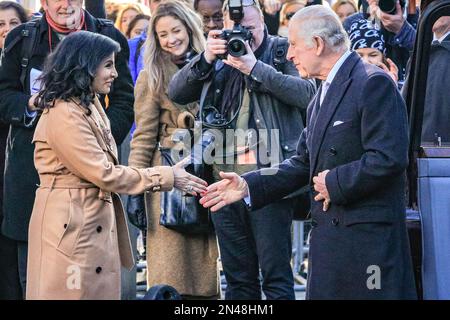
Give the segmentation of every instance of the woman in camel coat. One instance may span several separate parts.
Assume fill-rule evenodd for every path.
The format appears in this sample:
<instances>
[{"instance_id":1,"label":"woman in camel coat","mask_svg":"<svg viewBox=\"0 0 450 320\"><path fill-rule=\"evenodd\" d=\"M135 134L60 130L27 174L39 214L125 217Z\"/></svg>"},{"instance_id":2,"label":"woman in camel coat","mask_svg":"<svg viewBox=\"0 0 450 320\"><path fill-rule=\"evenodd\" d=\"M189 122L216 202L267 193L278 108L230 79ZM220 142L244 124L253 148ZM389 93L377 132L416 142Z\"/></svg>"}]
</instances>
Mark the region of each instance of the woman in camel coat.
<instances>
[{"instance_id":1,"label":"woman in camel coat","mask_svg":"<svg viewBox=\"0 0 450 320\"><path fill-rule=\"evenodd\" d=\"M145 45L145 66L138 78L135 90L135 116L136 128L131 144L129 164L139 168L152 167L161 165L161 154L158 148L159 143L164 149L174 147L171 137L178 129L193 127L194 117L198 111L197 104L177 106L168 99L167 90L170 79L193 53L203 51L205 41L202 32L200 19L193 11L181 2L169 1L159 5L151 20L147 39ZM147 287L159 284L167 284L173 287L186 298L198 298L213 299L219 297L219 287L217 267L218 250L215 235L190 235L176 232L159 225L160 213L160 194L146 194L147 228Z\"/></svg>"},{"instance_id":2,"label":"woman in camel coat","mask_svg":"<svg viewBox=\"0 0 450 320\"><path fill-rule=\"evenodd\" d=\"M132 268L135 262L131 249L126 221L118 193L136 194L148 191L169 190L174 186L184 190L190 185L200 192L206 183L186 173L181 162L173 167L135 168L118 165L117 148L111 133L109 121L95 94L108 94L117 73L114 63L114 54L119 51L119 44L102 35L81 31L68 36L49 58L42 75L43 88L39 94L35 104L42 112L33 140L35 147L35 163L40 179L29 229L29 246L27 282L27 299L120 299L120 267Z\"/></svg>"}]
</instances>

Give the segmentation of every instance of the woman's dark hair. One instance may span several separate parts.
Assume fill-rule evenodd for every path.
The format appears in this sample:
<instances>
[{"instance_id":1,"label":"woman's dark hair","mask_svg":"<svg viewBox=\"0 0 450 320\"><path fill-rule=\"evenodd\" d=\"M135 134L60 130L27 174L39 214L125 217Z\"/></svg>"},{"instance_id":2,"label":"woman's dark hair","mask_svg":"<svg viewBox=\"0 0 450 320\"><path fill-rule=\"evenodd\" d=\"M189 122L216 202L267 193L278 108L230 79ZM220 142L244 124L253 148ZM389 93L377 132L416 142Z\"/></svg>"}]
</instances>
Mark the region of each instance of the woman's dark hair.
<instances>
[{"instance_id":1,"label":"woman's dark hair","mask_svg":"<svg viewBox=\"0 0 450 320\"><path fill-rule=\"evenodd\" d=\"M138 14L133 18L129 24L129 25L127 29L126 34L125 34L128 39L130 38L132 29L135 27L139 20L143 20L144 19L150 21L151 17L148 15L142 14Z\"/></svg>"},{"instance_id":2,"label":"woman's dark hair","mask_svg":"<svg viewBox=\"0 0 450 320\"><path fill-rule=\"evenodd\" d=\"M86 108L93 102L95 95L92 85L96 72L101 63L112 54L120 51L120 45L112 39L102 35L85 31L79 31L69 35L58 45L56 49L46 60L42 75L38 78L41 82L41 89L35 102L35 106L40 109L53 107L55 100L60 99L67 101L72 98L79 98L82 106Z\"/></svg>"},{"instance_id":3,"label":"woman's dark hair","mask_svg":"<svg viewBox=\"0 0 450 320\"><path fill-rule=\"evenodd\" d=\"M15 2L11 1L1 1L0 4L0 11L11 9L15 10L20 21L23 23L27 22L28 20L27 14L24 8L19 4Z\"/></svg>"}]
</instances>

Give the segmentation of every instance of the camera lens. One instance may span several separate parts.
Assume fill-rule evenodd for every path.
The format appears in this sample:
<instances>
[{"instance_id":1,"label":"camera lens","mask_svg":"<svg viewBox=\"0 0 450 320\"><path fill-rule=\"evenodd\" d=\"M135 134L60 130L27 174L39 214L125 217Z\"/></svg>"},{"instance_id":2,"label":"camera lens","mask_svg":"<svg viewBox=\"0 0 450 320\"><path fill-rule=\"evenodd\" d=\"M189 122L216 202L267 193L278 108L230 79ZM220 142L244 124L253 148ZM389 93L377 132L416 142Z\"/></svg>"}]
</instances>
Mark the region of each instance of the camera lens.
<instances>
[{"instance_id":1,"label":"camera lens","mask_svg":"<svg viewBox=\"0 0 450 320\"><path fill-rule=\"evenodd\" d=\"M379 0L379 4L378 5L381 11L382 11L388 14L395 14L396 12L396 6L397 0Z\"/></svg>"},{"instance_id":2,"label":"camera lens","mask_svg":"<svg viewBox=\"0 0 450 320\"><path fill-rule=\"evenodd\" d=\"M244 41L240 38L233 38L229 41L228 46L228 50L229 54L235 57L239 57L244 55L246 54L246 50Z\"/></svg>"}]
</instances>

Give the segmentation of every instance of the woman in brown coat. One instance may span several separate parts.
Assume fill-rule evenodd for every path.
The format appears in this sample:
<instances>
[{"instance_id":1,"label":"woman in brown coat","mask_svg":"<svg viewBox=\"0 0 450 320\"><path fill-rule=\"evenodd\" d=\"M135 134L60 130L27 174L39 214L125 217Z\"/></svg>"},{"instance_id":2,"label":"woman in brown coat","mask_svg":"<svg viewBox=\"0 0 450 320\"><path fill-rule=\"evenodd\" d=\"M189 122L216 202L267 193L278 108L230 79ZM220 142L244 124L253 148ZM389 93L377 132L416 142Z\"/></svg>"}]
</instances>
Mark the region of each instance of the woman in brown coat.
<instances>
[{"instance_id":1,"label":"woman in brown coat","mask_svg":"<svg viewBox=\"0 0 450 320\"><path fill-rule=\"evenodd\" d=\"M205 182L186 173L183 161L173 167L135 168L118 165L116 144L111 134L109 121L95 95L108 93L117 75L113 56L119 51L119 45L111 39L98 34L81 31L66 37L48 59L41 78L43 85L35 104L42 113L34 135L35 153L35 163L40 179L29 229L29 247L27 283L27 299L120 299L120 266L131 268L134 264L125 217L118 193L136 194L148 191L169 190L174 186L185 191L193 187L193 193L204 191Z\"/></svg>"},{"instance_id":2,"label":"woman in brown coat","mask_svg":"<svg viewBox=\"0 0 450 320\"><path fill-rule=\"evenodd\" d=\"M202 31L200 18L185 3L168 1L159 5L151 20L147 39L145 45L145 66L138 78L135 90L135 116L136 128L131 144L129 164L139 168L161 165L161 156L158 145L164 148L173 148L172 135L175 131L192 126L198 109L198 104L177 106L169 100L167 93L168 83L179 68L183 66L187 59L198 52L203 51L205 42ZM219 294L219 287L217 267L218 250L215 235L189 235L170 230L159 224L161 208L159 194L146 194L147 214L147 283L149 287L160 284L167 284L172 286L186 298L217 298Z\"/></svg>"}]
</instances>

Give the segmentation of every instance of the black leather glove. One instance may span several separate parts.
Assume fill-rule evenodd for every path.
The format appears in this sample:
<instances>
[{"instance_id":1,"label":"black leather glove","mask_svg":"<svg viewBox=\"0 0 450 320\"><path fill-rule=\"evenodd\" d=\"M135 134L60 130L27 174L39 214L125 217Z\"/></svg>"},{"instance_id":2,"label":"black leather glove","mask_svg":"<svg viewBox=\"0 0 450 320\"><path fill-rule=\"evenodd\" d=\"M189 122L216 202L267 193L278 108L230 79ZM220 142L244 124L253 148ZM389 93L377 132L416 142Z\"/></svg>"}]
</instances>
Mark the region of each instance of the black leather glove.
<instances>
[{"instance_id":1,"label":"black leather glove","mask_svg":"<svg viewBox=\"0 0 450 320\"><path fill-rule=\"evenodd\" d=\"M139 195L132 195L128 196L127 207L127 212L130 223L132 224L141 230L146 230L147 226L147 219L146 215L145 206L144 193Z\"/></svg>"}]
</instances>

